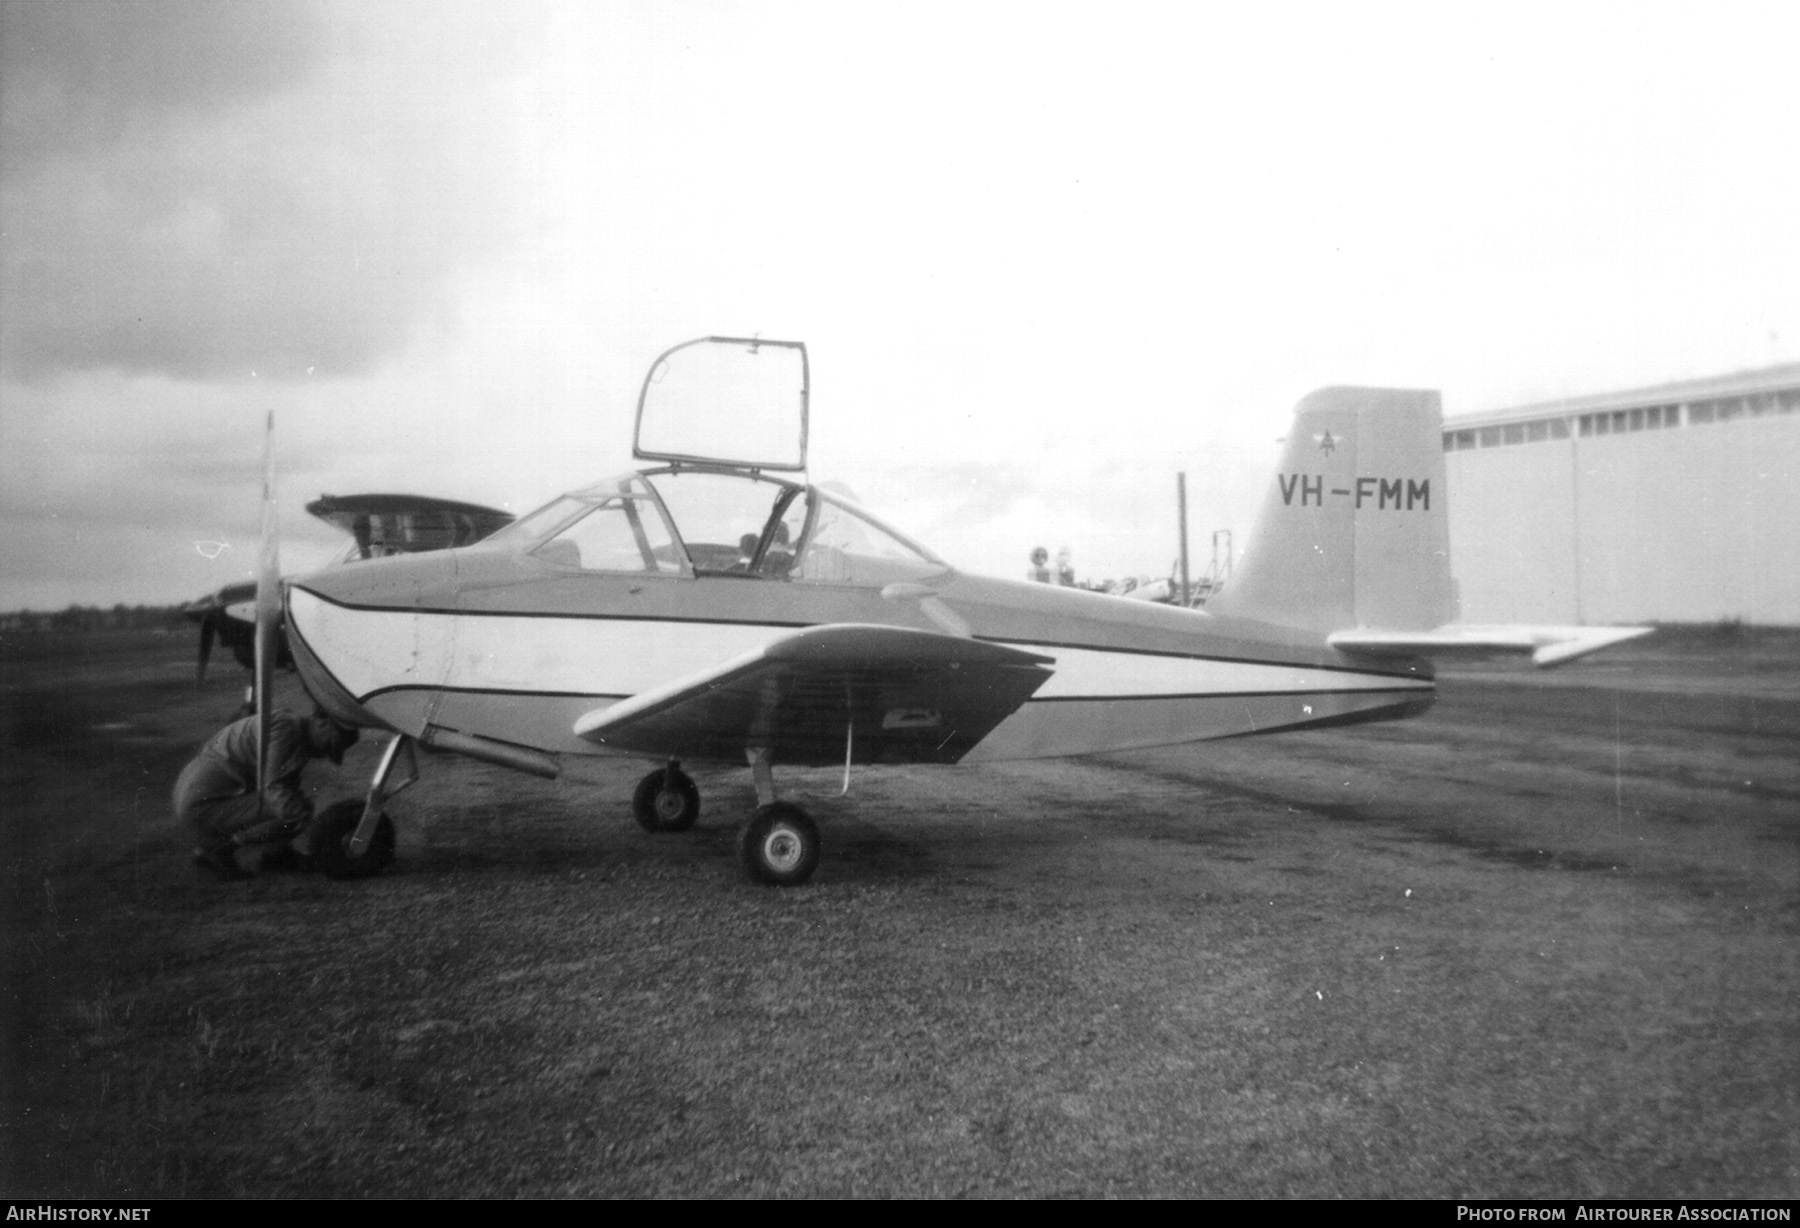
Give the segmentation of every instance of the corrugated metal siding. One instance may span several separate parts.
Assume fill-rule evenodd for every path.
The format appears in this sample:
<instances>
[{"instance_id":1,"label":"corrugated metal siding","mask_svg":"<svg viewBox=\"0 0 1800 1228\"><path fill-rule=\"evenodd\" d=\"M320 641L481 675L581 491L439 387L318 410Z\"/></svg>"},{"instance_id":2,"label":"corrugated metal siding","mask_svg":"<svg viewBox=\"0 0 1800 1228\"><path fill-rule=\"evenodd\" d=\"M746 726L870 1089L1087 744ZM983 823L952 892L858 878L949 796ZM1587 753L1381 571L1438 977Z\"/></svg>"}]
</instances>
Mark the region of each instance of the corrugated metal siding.
<instances>
[{"instance_id":1,"label":"corrugated metal siding","mask_svg":"<svg viewBox=\"0 0 1800 1228\"><path fill-rule=\"evenodd\" d=\"M1784 412L1674 428L1581 437L1447 452L1451 558L1466 621L1703 622L1732 619L1771 625L1800 625L1800 414Z\"/></svg>"}]
</instances>

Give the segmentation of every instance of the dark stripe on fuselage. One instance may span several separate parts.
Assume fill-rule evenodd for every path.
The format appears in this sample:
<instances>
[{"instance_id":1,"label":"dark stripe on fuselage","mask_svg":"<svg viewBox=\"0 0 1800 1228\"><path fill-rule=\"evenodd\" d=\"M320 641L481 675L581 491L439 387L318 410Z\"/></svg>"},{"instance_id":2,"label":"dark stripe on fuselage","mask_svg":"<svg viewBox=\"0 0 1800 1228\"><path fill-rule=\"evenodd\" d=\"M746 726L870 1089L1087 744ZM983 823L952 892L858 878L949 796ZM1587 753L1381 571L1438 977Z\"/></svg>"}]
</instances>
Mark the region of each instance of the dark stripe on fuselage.
<instances>
[{"instance_id":1,"label":"dark stripe on fuselage","mask_svg":"<svg viewBox=\"0 0 1800 1228\"><path fill-rule=\"evenodd\" d=\"M606 622L663 623L743 627L764 627L777 630L795 630L824 624L800 622L728 619L667 615L590 614L562 612L482 610L343 602L304 587L309 596L342 609L373 612L435 615L440 617ZM1081 651L1162 659L1283 668L1313 669L1327 672L1389 678L1412 678L1429 683L1431 675L1420 676L1401 668L1391 670L1310 660L1279 659L1119 647L1098 644L980 635L973 637L984 642L1035 649ZM526 694L558 694L554 692L519 692Z\"/></svg>"},{"instance_id":2,"label":"dark stripe on fuselage","mask_svg":"<svg viewBox=\"0 0 1800 1228\"><path fill-rule=\"evenodd\" d=\"M1435 691L1413 692L1413 698L1394 704L1282 725L1278 727L1283 734L1362 724L1383 723L1421 714L1434 706L1436 699ZM1221 735L1214 740L1224 740L1254 736L1269 731L1252 729L1236 733ZM1366 692L1374 695L1394 692Z\"/></svg>"},{"instance_id":3,"label":"dark stripe on fuselage","mask_svg":"<svg viewBox=\"0 0 1800 1228\"><path fill-rule=\"evenodd\" d=\"M1125 694L1101 694L1047 697L1035 696L1025 701L1025 706L1037 704L1096 703L1272 698L1284 696L1354 696L1413 695L1424 697L1433 693L1430 687L1354 688L1332 689L1309 688L1282 690ZM401 684L376 689L357 699L357 703L365 703L379 696L413 691L534 698L582 698L616 703L630 697L626 695L567 691L488 688L423 684Z\"/></svg>"},{"instance_id":4,"label":"dark stripe on fuselage","mask_svg":"<svg viewBox=\"0 0 1800 1228\"><path fill-rule=\"evenodd\" d=\"M1102 694L1046 697L1036 696L1028 700L1026 704L1052 704L1076 702L1113 702L1163 700L1208 700L1238 698L1258 698L1288 696L1326 696L1428 695L1432 693L1432 688L1425 686L1398 688L1346 688L1338 689L1308 688L1277 690L1130 694L1118 695Z\"/></svg>"}]
</instances>

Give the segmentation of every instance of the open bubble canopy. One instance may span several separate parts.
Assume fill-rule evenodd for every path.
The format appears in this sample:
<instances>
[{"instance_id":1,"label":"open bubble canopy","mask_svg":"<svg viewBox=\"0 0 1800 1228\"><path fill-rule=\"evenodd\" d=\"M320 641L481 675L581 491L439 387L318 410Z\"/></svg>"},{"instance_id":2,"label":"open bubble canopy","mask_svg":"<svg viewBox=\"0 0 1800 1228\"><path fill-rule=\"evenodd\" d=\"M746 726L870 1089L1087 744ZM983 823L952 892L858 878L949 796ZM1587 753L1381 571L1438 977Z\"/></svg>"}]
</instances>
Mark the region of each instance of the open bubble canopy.
<instances>
[{"instance_id":1,"label":"open bubble canopy","mask_svg":"<svg viewBox=\"0 0 1800 1228\"><path fill-rule=\"evenodd\" d=\"M639 398L633 453L641 459L723 465L763 470L802 471L806 468L809 380L807 355L803 342L710 337L681 344L662 354L651 367Z\"/></svg>"}]
</instances>

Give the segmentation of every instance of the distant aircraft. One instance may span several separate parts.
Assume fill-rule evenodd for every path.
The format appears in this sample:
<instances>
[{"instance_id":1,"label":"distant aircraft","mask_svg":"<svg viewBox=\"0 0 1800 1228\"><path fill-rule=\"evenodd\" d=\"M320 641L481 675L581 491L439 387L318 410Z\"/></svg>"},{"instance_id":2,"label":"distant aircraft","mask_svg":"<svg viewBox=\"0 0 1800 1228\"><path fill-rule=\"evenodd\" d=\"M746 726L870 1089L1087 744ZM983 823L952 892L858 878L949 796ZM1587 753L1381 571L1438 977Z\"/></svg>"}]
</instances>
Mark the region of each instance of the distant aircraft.
<instances>
[{"instance_id":1,"label":"distant aircraft","mask_svg":"<svg viewBox=\"0 0 1800 1228\"><path fill-rule=\"evenodd\" d=\"M475 543L515 519L510 513L478 505L439 498L401 494L372 494L344 496L325 495L307 505L307 512L342 529L352 539L335 563L452 548ZM245 669L254 669L256 580L230 584L181 608L184 616L200 625L196 681L203 683L215 641L226 646ZM278 643L279 666L292 665L285 641Z\"/></svg>"},{"instance_id":2,"label":"distant aircraft","mask_svg":"<svg viewBox=\"0 0 1800 1228\"><path fill-rule=\"evenodd\" d=\"M740 831L739 854L754 879L783 886L807 881L821 853L813 819L775 794L777 766L852 765L939 764L1088 754L1412 716L1433 702L1432 654L1518 652L1550 665L1642 633L1649 628L1459 627L1448 562L1439 401L1435 392L1331 387L1301 401L1250 552L1203 611L1054 586L965 575L853 502L804 480L810 380L801 343L708 337L670 349L654 363L639 399L634 454L645 466L558 498L473 546L322 571L284 584L288 638L306 691L341 722L394 733L364 801L342 805L313 847L325 872L351 876L379 869L386 802L418 777L413 742L552 777L563 755L628 754L664 761L637 785L632 812L649 831L684 831L700 814L700 794L682 762L747 763L759 805Z\"/></svg>"}]
</instances>

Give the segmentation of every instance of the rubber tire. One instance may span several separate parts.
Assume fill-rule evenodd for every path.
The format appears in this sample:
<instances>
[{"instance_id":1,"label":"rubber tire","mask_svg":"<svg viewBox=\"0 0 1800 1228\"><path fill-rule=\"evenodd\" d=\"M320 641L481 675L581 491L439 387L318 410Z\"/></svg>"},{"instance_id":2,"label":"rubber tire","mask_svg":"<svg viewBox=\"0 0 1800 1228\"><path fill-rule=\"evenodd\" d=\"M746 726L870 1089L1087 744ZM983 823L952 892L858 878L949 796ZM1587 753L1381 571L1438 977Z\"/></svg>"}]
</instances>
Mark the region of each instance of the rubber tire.
<instances>
[{"instance_id":1,"label":"rubber tire","mask_svg":"<svg viewBox=\"0 0 1800 1228\"><path fill-rule=\"evenodd\" d=\"M778 802L760 808L739 833L739 855L752 880L775 886L797 886L808 881L816 869L820 856L820 841L816 825L802 809L789 803Z\"/></svg>"},{"instance_id":2,"label":"rubber tire","mask_svg":"<svg viewBox=\"0 0 1800 1228\"><path fill-rule=\"evenodd\" d=\"M328 807L316 817L309 831L307 844L314 868L331 879L361 879L379 874L393 862L395 855L396 835L393 823L385 813L380 816L369 846L360 857L352 857L346 846L360 821L365 803L356 799L345 799Z\"/></svg>"},{"instance_id":3,"label":"rubber tire","mask_svg":"<svg viewBox=\"0 0 1800 1228\"><path fill-rule=\"evenodd\" d=\"M665 788L664 782L669 769L658 769L651 772L640 781L634 793L632 805L634 817L641 827L652 833L668 833L685 831L693 827L700 813L700 794L696 783L684 773L676 769L672 788Z\"/></svg>"}]
</instances>

